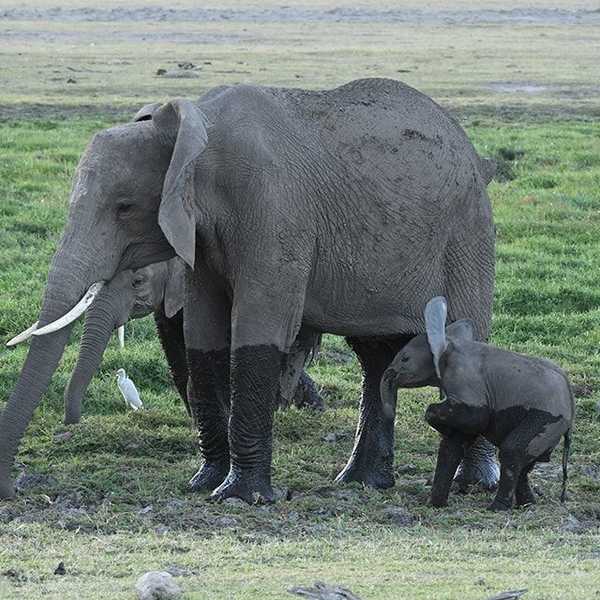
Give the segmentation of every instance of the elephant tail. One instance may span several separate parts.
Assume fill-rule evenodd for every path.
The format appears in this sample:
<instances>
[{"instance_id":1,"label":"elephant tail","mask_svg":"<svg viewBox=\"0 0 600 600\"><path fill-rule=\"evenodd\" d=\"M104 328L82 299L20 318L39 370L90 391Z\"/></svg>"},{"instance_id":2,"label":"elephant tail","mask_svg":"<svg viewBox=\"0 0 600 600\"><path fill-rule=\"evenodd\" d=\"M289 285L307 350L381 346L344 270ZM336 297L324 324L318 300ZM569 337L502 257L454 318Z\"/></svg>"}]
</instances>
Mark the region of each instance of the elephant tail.
<instances>
[{"instance_id":1,"label":"elephant tail","mask_svg":"<svg viewBox=\"0 0 600 600\"><path fill-rule=\"evenodd\" d=\"M496 174L497 168L497 164L496 160L487 158L480 158L479 165L479 169L486 186L492 181Z\"/></svg>"},{"instance_id":2,"label":"elephant tail","mask_svg":"<svg viewBox=\"0 0 600 600\"><path fill-rule=\"evenodd\" d=\"M564 503L566 498L566 489L568 474L568 462L570 454L571 442L571 427L564 433L564 439L562 459L562 469L563 475L561 496L560 499L561 503Z\"/></svg>"}]
</instances>

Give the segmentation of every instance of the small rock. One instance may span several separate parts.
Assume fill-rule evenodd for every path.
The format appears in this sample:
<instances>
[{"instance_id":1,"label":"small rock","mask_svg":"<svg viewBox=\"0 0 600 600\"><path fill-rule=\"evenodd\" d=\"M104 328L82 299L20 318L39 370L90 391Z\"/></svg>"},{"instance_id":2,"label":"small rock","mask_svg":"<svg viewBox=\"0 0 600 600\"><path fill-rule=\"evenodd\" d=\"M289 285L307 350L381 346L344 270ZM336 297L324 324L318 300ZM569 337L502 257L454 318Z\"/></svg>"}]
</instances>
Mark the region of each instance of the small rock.
<instances>
[{"instance_id":1,"label":"small rock","mask_svg":"<svg viewBox=\"0 0 600 600\"><path fill-rule=\"evenodd\" d=\"M179 577L190 576L194 573L189 569L175 565L170 565L164 570L174 577Z\"/></svg>"},{"instance_id":2,"label":"small rock","mask_svg":"<svg viewBox=\"0 0 600 600\"><path fill-rule=\"evenodd\" d=\"M223 504L231 506L240 507L245 507L248 505L241 498L231 497L231 498L224 499Z\"/></svg>"},{"instance_id":3,"label":"small rock","mask_svg":"<svg viewBox=\"0 0 600 600\"><path fill-rule=\"evenodd\" d=\"M182 79L189 78L197 78L201 76L194 70L182 70L176 69L178 70L170 70L160 74L159 76L166 78Z\"/></svg>"},{"instance_id":4,"label":"small rock","mask_svg":"<svg viewBox=\"0 0 600 600\"><path fill-rule=\"evenodd\" d=\"M16 583L25 583L28 579L27 575L23 571L14 568L10 568L0 573L3 576L8 578L12 580Z\"/></svg>"},{"instance_id":5,"label":"small rock","mask_svg":"<svg viewBox=\"0 0 600 600\"><path fill-rule=\"evenodd\" d=\"M174 580L172 575L165 571L151 571L141 576L136 583L135 589L139 600L174 600L180 597L182 593L181 589Z\"/></svg>"},{"instance_id":6,"label":"small rock","mask_svg":"<svg viewBox=\"0 0 600 600\"><path fill-rule=\"evenodd\" d=\"M55 576L56 575L60 575L62 576L66 574L66 569L63 561L61 561L57 566L54 571Z\"/></svg>"},{"instance_id":7,"label":"small rock","mask_svg":"<svg viewBox=\"0 0 600 600\"><path fill-rule=\"evenodd\" d=\"M72 438L73 434L72 432L68 431L64 432L60 432L55 434L53 438L54 442L65 442Z\"/></svg>"},{"instance_id":8,"label":"small rock","mask_svg":"<svg viewBox=\"0 0 600 600\"><path fill-rule=\"evenodd\" d=\"M158 70L157 68L156 75L158 76L162 76L166 74L167 72L167 70L163 68L159 68Z\"/></svg>"},{"instance_id":9,"label":"small rock","mask_svg":"<svg viewBox=\"0 0 600 600\"><path fill-rule=\"evenodd\" d=\"M283 501L289 501L291 498L291 494L290 490L286 487L280 488L274 488L273 491L274 495L274 499L276 502Z\"/></svg>"},{"instance_id":10,"label":"small rock","mask_svg":"<svg viewBox=\"0 0 600 600\"><path fill-rule=\"evenodd\" d=\"M172 498L174 499L169 500L165 506L166 510L171 511L179 511L183 510L186 506L186 502L182 500L177 498Z\"/></svg>"},{"instance_id":11,"label":"small rock","mask_svg":"<svg viewBox=\"0 0 600 600\"><path fill-rule=\"evenodd\" d=\"M197 66L190 62L181 62L183 63L178 63L178 67L183 70L190 70L196 68L196 67Z\"/></svg>"},{"instance_id":12,"label":"small rock","mask_svg":"<svg viewBox=\"0 0 600 600\"><path fill-rule=\"evenodd\" d=\"M403 527L411 526L415 521L415 517L405 509L401 507L397 506L389 506L383 510L383 514L391 521L396 525Z\"/></svg>"},{"instance_id":13,"label":"small rock","mask_svg":"<svg viewBox=\"0 0 600 600\"><path fill-rule=\"evenodd\" d=\"M340 587L336 585L331 585L321 582L315 582L314 587L310 588L297 586L289 589L289 593L307 598L311 598L317 600L360 600L360 598L348 589Z\"/></svg>"},{"instance_id":14,"label":"small rock","mask_svg":"<svg viewBox=\"0 0 600 600\"><path fill-rule=\"evenodd\" d=\"M585 526L574 515L570 514L563 520L560 528L562 531L574 533L580 532L585 530Z\"/></svg>"},{"instance_id":15,"label":"small rock","mask_svg":"<svg viewBox=\"0 0 600 600\"><path fill-rule=\"evenodd\" d=\"M73 84L77 83L75 79L73 78L68 78L66 82L68 84Z\"/></svg>"},{"instance_id":16,"label":"small rock","mask_svg":"<svg viewBox=\"0 0 600 600\"><path fill-rule=\"evenodd\" d=\"M222 516L224 517L220 517L215 520L215 524L219 527L234 527L238 525L238 521L235 518L227 516Z\"/></svg>"},{"instance_id":17,"label":"small rock","mask_svg":"<svg viewBox=\"0 0 600 600\"><path fill-rule=\"evenodd\" d=\"M163 524L157 526L154 530L157 535L161 535L161 536L165 535L169 533L170 529L169 527Z\"/></svg>"},{"instance_id":18,"label":"small rock","mask_svg":"<svg viewBox=\"0 0 600 600\"><path fill-rule=\"evenodd\" d=\"M141 515L145 515L153 511L153 509L152 505L147 505L138 511L138 514Z\"/></svg>"},{"instance_id":19,"label":"small rock","mask_svg":"<svg viewBox=\"0 0 600 600\"><path fill-rule=\"evenodd\" d=\"M487 600L518 600L521 596L527 592L527 589L523 589L519 590L513 590L502 592L498 594L488 598Z\"/></svg>"},{"instance_id":20,"label":"small rock","mask_svg":"<svg viewBox=\"0 0 600 600\"><path fill-rule=\"evenodd\" d=\"M322 440L327 443L334 443L337 441L337 437L336 433L332 432L330 432L323 436Z\"/></svg>"},{"instance_id":21,"label":"small rock","mask_svg":"<svg viewBox=\"0 0 600 600\"><path fill-rule=\"evenodd\" d=\"M36 473L27 474L23 472L18 477L15 483L17 490L22 491L37 487L46 487L56 483L55 479L48 475Z\"/></svg>"},{"instance_id":22,"label":"small rock","mask_svg":"<svg viewBox=\"0 0 600 600\"><path fill-rule=\"evenodd\" d=\"M399 474L403 474L414 475L418 473L418 471L417 467L413 464L403 464L405 465L400 465L397 470Z\"/></svg>"}]
</instances>

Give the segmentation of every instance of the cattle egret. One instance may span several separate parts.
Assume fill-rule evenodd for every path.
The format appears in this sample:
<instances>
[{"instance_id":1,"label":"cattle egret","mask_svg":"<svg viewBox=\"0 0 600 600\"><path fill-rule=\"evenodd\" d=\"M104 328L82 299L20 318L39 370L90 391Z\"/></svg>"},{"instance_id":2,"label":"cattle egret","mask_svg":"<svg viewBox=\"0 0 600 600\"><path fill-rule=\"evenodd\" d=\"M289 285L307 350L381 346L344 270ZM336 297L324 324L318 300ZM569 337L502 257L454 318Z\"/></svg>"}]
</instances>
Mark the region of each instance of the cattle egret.
<instances>
[{"instance_id":1,"label":"cattle egret","mask_svg":"<svg viewBox=\"0 0 600 600\"><path fill-rule=\"evenodd\" d=\"M122 395L126 403L135 411L143 408L143 404L140 398L140 396L132 380L128 378L124 369L119 369L117 372L117 384Z\"/></svg>"}]
</instances>

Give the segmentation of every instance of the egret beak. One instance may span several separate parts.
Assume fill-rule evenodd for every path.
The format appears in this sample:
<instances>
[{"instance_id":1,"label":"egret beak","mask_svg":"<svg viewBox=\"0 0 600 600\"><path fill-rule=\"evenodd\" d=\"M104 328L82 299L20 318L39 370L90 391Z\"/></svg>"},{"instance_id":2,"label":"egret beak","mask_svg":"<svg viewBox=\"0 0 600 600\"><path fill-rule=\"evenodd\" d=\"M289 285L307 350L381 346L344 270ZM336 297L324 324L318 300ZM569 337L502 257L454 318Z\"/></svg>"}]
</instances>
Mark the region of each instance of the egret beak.
<instances>
[{"instance_id":1,"label":"egret beak","mask_svg":"<svg viewBox=\"0 0 600 600\"><path fill-rule=\"evenodd\" d=\"M104 285L104 281L100 281L92 284L84 296L70 311L60 318L48 324L41 328L34 331L33 335L38 336L45 335L60 330L77 319L91 304Z\"/></svg>"},{"instance_id":2,"label":"egret beak","mask_svg":"<svg viewBox=\"0 0 600 600\"><path fill-rule=\"evenodd\" d=\"M6 345L7 347L11 347L16 345L28 339L32 336L34 331L36 330L38 325L38 320L35 323L25 330L7 342Z\"/></svg>"}]
</instances>

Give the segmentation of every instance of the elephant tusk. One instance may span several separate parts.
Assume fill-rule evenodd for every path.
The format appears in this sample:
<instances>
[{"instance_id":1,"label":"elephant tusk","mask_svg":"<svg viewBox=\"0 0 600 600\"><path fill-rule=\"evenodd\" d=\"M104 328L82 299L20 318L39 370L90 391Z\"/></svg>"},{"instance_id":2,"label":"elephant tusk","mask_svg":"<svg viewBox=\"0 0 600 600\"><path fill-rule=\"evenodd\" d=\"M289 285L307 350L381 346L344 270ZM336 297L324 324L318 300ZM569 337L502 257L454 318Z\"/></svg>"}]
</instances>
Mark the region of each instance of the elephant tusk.
<instances>
[{"instance_id":1,"label":"elephant tusk","mask_svg":"<svg viewBox=\"0 0 600 600\"><path fill-rule=\"evenodd\" d=\"M125 327L126 326L122 325L118 327L117 331L117 335L119 343L119 348L123 349L125 345Z\"/></svg>"},{"instance_id":2,"label":"elephant tusk","mask_svg":"<svg viewBox=\"0 0 600 600\"><path fill-rule=\"evenodd\" d=\"M36 321L35 323L25 330L7 342L6 345L7 347L11 347L16 345L28 339L32 336L34 331L37 329L39 321Z\"/></svg>"},{"instance_id":3,"label":"elephant tusk","mask_svg":"<svg viewBox=\"0 0 600 600\"><path fill-rule=\"evenodd\" d=\"M88 308L104 285L103 280L92 284L84 296L70 311L60 318L34 331L33 335L38 336L45 335L60 330L74 321Z\"/></svg>"}]
</instances>

